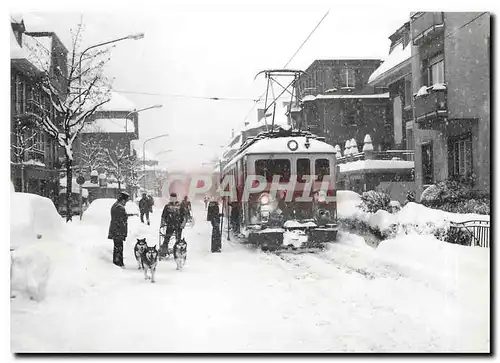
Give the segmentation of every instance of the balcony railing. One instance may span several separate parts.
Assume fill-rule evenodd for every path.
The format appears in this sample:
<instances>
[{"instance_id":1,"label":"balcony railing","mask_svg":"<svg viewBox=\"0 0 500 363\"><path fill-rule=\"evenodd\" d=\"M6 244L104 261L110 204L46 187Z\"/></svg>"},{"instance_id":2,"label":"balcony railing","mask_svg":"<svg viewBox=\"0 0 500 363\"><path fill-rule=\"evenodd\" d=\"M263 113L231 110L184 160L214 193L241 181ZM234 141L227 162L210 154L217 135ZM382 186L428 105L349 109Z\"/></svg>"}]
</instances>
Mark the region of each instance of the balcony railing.
<instances>
[{"instance_id":1,"label":"balcony railing","mask_svg":"<svg viewBox=\"0 0 500 363\"><path fill-rule=\"evenodd\" d=\"M439 91L433 91L426 95L419 97L414 100L415 114L416 121L419 122L427 120L433 121L438 120L444 117L447 117L447 90L441 90Z\"/></svg>"},{"instance_id":2,"label":"balcony railing","mask_svg":"<svg viewBox=\"0 0 500 363\"><path fill-rule=\"evenodd\" d=\"M415 150L387 150L385 151L369 151L361 152L342 157L337 159L337 164L343 164L349 162L361 160L383 160L406 161L414 161Z\"/></svg>"},{"instance_id":3,"label":"balcony railing","mask_svg":"<svg viewBox=\"0 0 500 363\"><path fill-rule=\"evenodd\" d=\"M443 12L424 12L422 13L418 13L413 16L411 20L412 37L414 45L420 45L425 39L432 38L437 35L443 33L444 29Z\"/></svg>"}]
</instances>

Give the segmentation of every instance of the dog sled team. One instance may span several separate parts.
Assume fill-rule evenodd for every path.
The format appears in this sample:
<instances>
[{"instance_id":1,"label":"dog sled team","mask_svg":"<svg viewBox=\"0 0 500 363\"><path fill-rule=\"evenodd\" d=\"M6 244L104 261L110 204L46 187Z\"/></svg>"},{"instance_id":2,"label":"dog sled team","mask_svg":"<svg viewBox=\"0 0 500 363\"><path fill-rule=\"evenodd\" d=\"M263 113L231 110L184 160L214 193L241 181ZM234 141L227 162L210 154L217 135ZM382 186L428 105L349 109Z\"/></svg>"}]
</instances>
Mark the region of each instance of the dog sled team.
<instances>
[{"instance_id":1,"label":"dog sled team","mask_svg":"<svg viewBox=\"0 0 500 363\"><path fill-rule=\"evenodd\" d=\"M148 246L146 239L138 239L134 249L134 255L137 261L138 269L143 269L145 278L155 282L155 272L158 261L164 259L172 253L177 266L177 270L181 270L186 262L187 254L187 243L182 236L182 231L188 221L193 222L191 205L186 196L182 202L177 201L177 195L174 193L170 195L170 200L164 207L161 218L160 236L161 236L159 249L155 246ZM137 214L130 214L126 212L125 206L130 197L127 192L121 192L116 201L111 208L111 219L108 236L108 239L112 239L114 243L113 256L113 263L118 266L124 268L123 257L123 244L127 236L128 226L128 217ZM150 225L149 215L152 211L153 202L144 192L139 203L141 222L144 223L144 215L146 218L147 224ZM169 247L169 242L172 236L175 236L175 243L170 252Z\"/></svg>"}]
</instances>

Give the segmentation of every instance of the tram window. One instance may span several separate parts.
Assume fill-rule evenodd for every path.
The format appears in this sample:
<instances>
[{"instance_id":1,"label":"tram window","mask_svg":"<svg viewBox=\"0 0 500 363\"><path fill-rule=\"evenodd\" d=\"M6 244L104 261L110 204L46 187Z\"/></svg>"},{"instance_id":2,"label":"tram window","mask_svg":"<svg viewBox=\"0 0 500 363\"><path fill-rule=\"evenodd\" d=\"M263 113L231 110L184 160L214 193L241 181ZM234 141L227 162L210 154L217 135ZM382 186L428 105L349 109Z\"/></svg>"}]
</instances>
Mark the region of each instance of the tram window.
<instances>
[{"instance_id":1,"label":"tram window","mask_svg":"<svg viewBox=\"0 0 500 363\"><path fill-rule=\"evenodd\" d=\"M308 159L297 159L297 181L299 182L303 182L307 181L303 179L303 176L309 175L311 174L310 167L310 160Z\"/></svg>"},{"instance_id":2,"label":"tram window","mask_svg":"<svg viewBox=\"0 0 500 363\"><path fill-rule=\"evenodd\" d=\"M316 180L317 180L321 181L325 175L329 175L330 174L329 161L328 159L316 159L315 162L315 170Z\"/></svg>"},{"instance_id":3,"label":"tram window","mask_svg":"<svg viewBox=\"0 0 500 363\"><path fill-rule=\"evenodd\" d=\"M280 182L288 182L290 179L291 168L290 167L290 161L286 159L276 159L272 160L257 160L255 163L255 171L256 175L260 175L265 177L268 182L272 181L274 175L280 175Z\"/></svg>"}]
</instances>

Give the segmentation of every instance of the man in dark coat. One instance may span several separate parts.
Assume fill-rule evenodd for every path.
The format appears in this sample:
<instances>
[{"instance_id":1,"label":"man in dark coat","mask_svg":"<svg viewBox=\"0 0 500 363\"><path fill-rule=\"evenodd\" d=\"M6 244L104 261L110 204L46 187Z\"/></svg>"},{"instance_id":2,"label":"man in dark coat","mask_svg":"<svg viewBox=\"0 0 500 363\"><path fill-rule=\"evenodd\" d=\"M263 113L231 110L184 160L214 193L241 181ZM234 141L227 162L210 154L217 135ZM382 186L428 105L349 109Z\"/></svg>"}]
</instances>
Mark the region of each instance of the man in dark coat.
<instances>
[{"instance_id":1,"label":"man in dark coat","mask_svg":"<svg viewBox=\"0 0 500 363\"><path fill-rule=\"evenodd\" d=\"M217 201L210 201L208 205L207 217L207 221L211 222L212 226L211 248L211 252L221 252L221 241L220 218L224 216L219 212L219 205Z\"/></svg>"},{"instance_id":2,"label":"man in dark coat","mask_svg":"<svg viewBox=\"0 0 500 363\"><path fill-rule=\"evenodd\" d=\"M149 214L152 210L151 199L146 195L148 194L144 193L143 192L141 200L139 202L140 217L141 223L144 223L144 215L146 216L146 220L148 225L150 225L150 221Z\"/></svg>"},{"instance_id":3,"label":"man in dark coat","mask_svg":"<svg viewBox=\"0 0 500 363\"><path fill-rule=\"evenodd\" d=\"M239 206L238 202L232 202L231 205L231 213L230 217L231 223L231 227L233 231L233 233L237 234L239 233L240 215Z\"/></svg>"},{"instance_id":4,"label":"man in dark coat","mask_svg":"<svg viewBox=\"0 0 500 363\"><path fill-rule=\"evenodd\" d=\"M175 233L176 241L180 241L182 236L182 228L184 221L186 212L177 199L177 193L172 193L168 204L166 204L163 210L161 218L161 225L166 227L165 238L160 248L159 255L164 258L168 253L168 244L172 235Z\"/></svg>"},{"instance_id":5,"label":"man in dark coat","mask_svg":"<svg viewBox=\"0 0 500 363\"><path fill-rule=\"evenodd\" d=\"M114 243L113 256L113 263L118 266L124 268L123 257L123 243L127 237L128 225L127 221L129 216L134 214L127 214L125 208L126 203L130 197L128 193L124 192L120 192L117 200L111 208L111 218L108 235L108 239L112 239Z\"/></svg>"},{"instance_id":6,"label":"man in dark coat","mask_svg":"<svg viewBox=\"0 0 500 363\"><path fill-rule=\"evenodd\" d=\"M186 195L183 199L183 200L181 203L181 209L184 213L184 221L183 226L186 224L184 223L190 221L192 216L191 212L191 202L189 201L187 196Z\"/></svg>"}]
</instances>

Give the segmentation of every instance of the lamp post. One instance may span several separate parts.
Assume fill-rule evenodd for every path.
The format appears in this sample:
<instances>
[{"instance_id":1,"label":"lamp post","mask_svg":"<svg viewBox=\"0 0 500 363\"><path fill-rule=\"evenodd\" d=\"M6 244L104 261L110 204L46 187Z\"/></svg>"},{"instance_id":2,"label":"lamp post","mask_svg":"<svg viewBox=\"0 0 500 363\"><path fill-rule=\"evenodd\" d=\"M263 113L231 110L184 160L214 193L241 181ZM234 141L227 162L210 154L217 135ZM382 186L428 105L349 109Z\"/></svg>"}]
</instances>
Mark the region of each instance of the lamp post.
<instances>
[{"instance_id":1,"label":"lamp post","mask_svg":"<svg viewBox=\"0 0 500 363\"><path fill-rule=\"evenodd\" d=\"M131 154L130 141L130 137L128 131L128 122L130 115L141 112L147 110L155 108L161 108L164 106L160 104L155 104L157 105L154 105L137 110L134 110L128 113L125 117L125 133L127 141L127 152L130 158ZM129 176L132 174L132 165L130 165ZM130 186L129 187L129 192L133 192Z\"/></svg>"},{"instance_id":2,"label":"lamp post","mask_svg":"<svg viewBox=\"0 0 500 363\"><path fill-rule=\"evenodd\" d=\"M78 93L79 91L78 101L79 105L78 107L82 108L81 101L82 79L82 63L83 55L88 51L95 48L106 45L129 39L134 40L138 40L144 38L144 33L139 33L135 34L131 34L127 36L109 41L96 44L87 48L81 52L78 63L78 77L79 85L78 83L79 88ZM80 165L80 174L81 172L81 163Z\"/></svg>"},{"instance_id":3,"label":"lamp post","mask_svg":"<svg viewBox=\"0 0 500 363\"><path fill-rule=\"evenodd\" d=\"M142 148L143 154L143 174L144 174L143 178L144 182L143 181L144 189L146 189L146 181L145 162L145 147L147 142L149 141L163 137L167 137L170 135L168 134L162 134L148 139L144 141L143 146L143 150Z\"/></svg>"},{"instance_id":4,"label":"lamp post","mask_svg":"<svg viewBox=\"0 0 500 363\"><path fill-rule=\"evenodd\" d=\"M106 45L114 43L121 41L130 39L134 40L138 40L144 38L144 33L136 33L138 34L133 34L120 38L105 42L100 43L89 47L82 51L79 58L79 75L78 73L80 91L81 93L81 80L82 82L81 73L81 68L83 55L88 51L95 48ZM79 98L80 100L80 95Z\"/></svg>"},{"instance_id":5,"label":"lamp post","mask_svg":"<svg viewBox=\"0 0 500 363\"><path fill-rule=\"evenodd\" d=\"M156 104L158 105L153 105L148 107L137 110L134 110L128 113L125 117L125 132L128 138L128 122L129 116L135 113L138 113L147 110L155 108L161 108L164 106L161 104Z\"/></svg>"}]
</instances>

